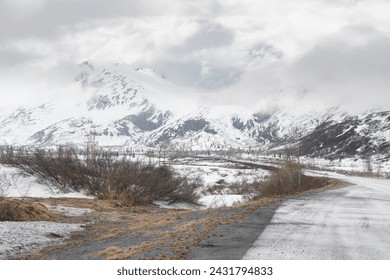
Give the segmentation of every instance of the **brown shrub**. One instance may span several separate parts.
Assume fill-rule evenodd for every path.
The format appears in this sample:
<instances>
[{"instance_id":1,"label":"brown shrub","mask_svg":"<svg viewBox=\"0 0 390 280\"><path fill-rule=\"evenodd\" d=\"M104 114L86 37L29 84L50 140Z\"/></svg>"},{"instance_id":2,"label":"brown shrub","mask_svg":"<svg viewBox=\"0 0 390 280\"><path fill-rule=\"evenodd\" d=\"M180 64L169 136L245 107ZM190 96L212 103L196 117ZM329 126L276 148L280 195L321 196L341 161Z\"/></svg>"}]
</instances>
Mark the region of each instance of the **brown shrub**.
<instances>
[{"instance_id":1,"label":"brown shrub","mask_svg":"<svg viewBox=\"0 0 390 280\"><path fill-rule=\"evenodd\" d=\"M51 212L42 204L38 203L31 203L22 201L15 199L8 199L2 198L0 201L0 221L31 221L46 220L50 220L55 218L60 216Z\"/></svg>"},{"instance_id":2,"label":"brown shrub","mask_svg":"<svg viewBox=\"0 0 390 280\"><path fill-rule=\"evenodd\" d=\"M288 162L280 167L280 168L272 172L268 179L260 184L260 191L261 197L268 197L286 195L293 194L305 191L312 189L322 188L329 184L331 180L329 178L321 177L315 177L307 176L302 174L302 168L299 163L293 162Z\"/></svg>"},{"instance_id":3,"label":"brown shrub","mask_svg":"<svg viewBox=\"0 0 390 280\"><path fill-rule=\"evenodd\" d=\"M302 178L303 178L302 172L302 168L299 162L295 161L290 158L287 158L280 167L272 171L268 179L261 184L261 196L272 196L290 194L295 193L302 190L303 184Z\"/></svg>"},{"instance_id":4,"label":"brown shrub","mask_svg":"<svg viewBox=\"0 0 390 280\"><path fill-rule=\"evenodd\" d=\"M36 176L50 185L53 185L64 191L79 191L84 190L90 194L103 199L108 198L120 199L127 203L132 205L149 204L156 200L163 200L171 203L178 202L183 202L196 204L198 199L196 191L200 184L191 182L185 177L181 177L174 173L172 169L166 166L161 166L143 165L138 162L132 162L109 155L108 157L105 153L90 155L84 160L73 148L60 148L56 151L36 150L33 152L27 152L22 150L9 152L2 152L0 159L3 164L7 164L19 168L24 172L31 175Z\"/></svg>"}]
</instances>

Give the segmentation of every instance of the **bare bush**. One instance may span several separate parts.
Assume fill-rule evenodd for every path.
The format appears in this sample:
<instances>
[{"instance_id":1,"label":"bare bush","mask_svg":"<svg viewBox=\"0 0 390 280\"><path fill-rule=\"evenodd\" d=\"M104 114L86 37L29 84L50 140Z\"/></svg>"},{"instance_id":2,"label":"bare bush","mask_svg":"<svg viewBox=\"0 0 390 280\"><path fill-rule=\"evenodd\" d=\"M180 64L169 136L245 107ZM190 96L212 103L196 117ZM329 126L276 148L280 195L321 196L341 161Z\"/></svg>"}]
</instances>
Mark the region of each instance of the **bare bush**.
<instances>
[{"instance_id":1,"label":"bare bush","mask_svg":"<svg viewBox=\"0 0 390 280\"><path fill-rule=\"evenodd\" d=\"M17 180L18 179L14 176L10 176L5 173L1 173L3 174L0 174L0 199L4 197L11 186L14 186Z\"/></svg>"},{"instance_id":2,"label":"bare bush","mask_svg":"<svg viewBox=\"0 0 390 280\"><path fill-rule=\"evenodd\" d=\"M272 172L268 179L260 184L260 197L268 197L286 195L293 194L309 190L323 187L329 184L331 180L327 178L321 177L315 177L307 176L302 173L302 167L299 162L292 159L288 157L280 167Z\"/></svg>"},{"instance_id":3,"label":"bare bush","mask_svg":"<svg viewBox=\"0 0 390 280\"><path fill-rule=\"evenodd\" d=\"M249 181L244 181L240 182L236 182L228 184L222 184L217 182L217 183L212 186L209 187L202 192L205 195L210 194L214 195L218 194L219 195L224 194L235 195L239 195L250 196L250 197L259 195L260 193L260 187L263 182L261 181L247 182Z\"/></svg>"},{"instance_id":4,"label":"bare bush","mask_svg":"<svg viewBox=\"0 0 390 280\"><path fill-rule=\"evenodd\" d=\"M7 181L4 180L4 174L1 174L0 177L0 200L3 196L4 197L5 194L8 189L9 185L8 185Z\"/></svg>"},{"instance_id":5,"label":"bare bush","mask_svg":"<svg viewBox=\"0 0 390 280\"><path fill-rule=\"evenodd\" d=\"M234 194L250 196L255 196L260 194L260 188L259 186L261 185L262 181L246 182L245 180L244 182L234 183L229 186L230 191Z\"/></svg>"},{"instance_id":6,"label":"bare bush","mask_svg":"<svg viewBox=\"0 0 390 280\"><path fill-rule=\"evenodd\" d=\"M302 169L299 163L294 161L290 159L286 159L284 163L277 169L272 172L268 179L262 184L261 188L261 192L262 196L289 194L296 193L302 189L302 180L303 176L302 173Z\"/></svg>"},{"instance_id":7,"label":"bare bush","mask_svg":"<svg viewBox=\"0 0 390 280\"><path fill-rule=\"evenodd\" d=\"M132 162L102 153L89 154L85 159L78 155L76 150L72 148L66 148L60 147L57 151L36 150L33 152L29 152L21 150L17 151L3 151L0 158L1 162L18 168L28 174L36 176L49 184L52 184L64 191L84 191L103 199L120 199L129 204L149 204L156 200L163 200L171 203L178 202L196 203L198 198L196 194L196 190L199 185L175 174L171 168L164 166L143 165L138 162Z\"/></svg>"}]
</instances>

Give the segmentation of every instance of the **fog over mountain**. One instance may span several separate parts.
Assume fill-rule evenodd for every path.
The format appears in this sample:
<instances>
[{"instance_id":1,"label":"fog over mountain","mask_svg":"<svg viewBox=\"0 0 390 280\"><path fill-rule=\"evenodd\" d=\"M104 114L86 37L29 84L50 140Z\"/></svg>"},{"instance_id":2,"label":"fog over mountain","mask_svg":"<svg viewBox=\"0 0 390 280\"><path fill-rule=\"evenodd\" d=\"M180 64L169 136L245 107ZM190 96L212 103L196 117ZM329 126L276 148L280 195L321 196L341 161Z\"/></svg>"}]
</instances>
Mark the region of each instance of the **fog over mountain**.
<instances>
[{"instance_id":1,"label":"fog over mountain","mask_svg":"<svg viewBox=\"0 0 390 280\"><path fill-rule=\"evenodd\" d=\"M204 105L199 99L197 90L178 86L150 68L141 68L135 69L125 64L115 64L103 69L86 61L77 66L77 74L73 93L69 95L61 95L49 102L34 105L22 106L17 109L9 108L0 112L0 145L11 145L41 147L50 147L69 144L83 147L89 136L93 135L100 146L120 148L154 149L169 149L189 151L208 150L253 150L273 153L284 150L286 146L299 148L302 155L331 158L378 156L382 158L390 157L390 111L376 110L371 109L362 113L350 113L337 106L321 110L317 108L305 112L296 107L280 107L273 110L244 110L239 106L216 104Z\"/></svg>"},{"instance_id":2,"label":"fog over mountain","mask_svg":"<svg viewBox=\"0 0 390 280\"><path fill-rule=\"evenodd\" d=\"M242 1L192 0L143 1L61 0L24 0L18 1L0 0L0 127L2 144L56 145L71 142L82 145L86 134L94 131L102 144L157 146L167 142L177 146L187 146L196 149L247 147L279 148L289 143L301 143L303 152L316 156L353 156L357 154L388 153L390 96L390 57L387 53L390 48L390 36L389 1L315 0L284 1L246 0Z\"/></svg>"},{"instance_id":3,"label":"fog over mountain","mask_svg":"<svg viewBox=\"0 0 390 280\"><path fill-rule=\"evenodd\" d=\"M206 105L212 104L239 105L245 108L264 110L298 104L303 112L314 108L326 108L336 105L359 111L380 107L384 109L390 103L388 91L389 87L390 58L386 54L390 44L390 21L386 12L390 5L389 1L328 1L322 0L276 1L219 1L215 0L193 1L154 1L50 0L26 0L16 1L0 0L0 93L2 107L17 107L21 104L39 103L59 95L71 94L74 89L74 66L86 60L92 61L96 64L108 66L115 63L125 63L136 69L140 67L151 68L176 85L196 89L199 101Z\"/></svg>"}]
</instances>

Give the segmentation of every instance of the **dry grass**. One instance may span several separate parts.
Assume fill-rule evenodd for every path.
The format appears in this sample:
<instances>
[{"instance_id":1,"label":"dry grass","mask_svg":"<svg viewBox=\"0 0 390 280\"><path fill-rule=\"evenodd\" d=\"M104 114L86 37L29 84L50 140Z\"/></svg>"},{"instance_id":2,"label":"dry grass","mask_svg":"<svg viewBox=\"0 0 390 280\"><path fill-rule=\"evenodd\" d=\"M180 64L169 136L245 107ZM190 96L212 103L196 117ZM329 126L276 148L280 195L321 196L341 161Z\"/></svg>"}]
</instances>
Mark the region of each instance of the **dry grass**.
<instances>
[{"instance_id":1,"label":"dry grass","mask_svg":"<svg viewBox=\"0 0 390 280\"><path fill-rule=\"evenodd\" d=\"M110 247L97 254L98 256L102 257L107 260L119 260L128 259L135 255L145 251L156 247L160 245L165 241L161 239L157 240L149 241L144 242L134 246L128 247L123 247L125 248L114 246Z\"/></svg>"},{"instance_id":2,"label":"dry grass","mask_svg":"<svg viewBox=\"0 0 390 280\"><path fill-rule=\"evenodd\" d=\"M223 236L215 235L214 230L218 225L225 225L240 221L259 207L275 202L278 198L263 198L244 204L230 207L197 211L162 209L151 207L116 208L106 201L78 199L62 199L46 200L45 203L66 203L70 206L77 207L85 207L90 204L91 208L96 209L88 218L91 222L87 224L85 230L73 233L71 238L63 243L47 248L28 256L22 256L22 258L44 259L57 250L68 249L74 247L79 247L86 243L90 244L99 240L112 238L113 242L108 247L101 251L92 253L103 259L142 259L165 260L186 259L191 250L191 246L197 245L209 237L223 238ZM123 238L124 236L135 237L131 246L123 246L115 241L116 237Z\"/></svg>"},{"instance_id":3,"label":"dry grass","mask_svg":"<svg viewBox=\"0 0 390 280\"><path fill-rule=\"evenodd\" d=\"M61 217L61 215L53 213L47 209L47 207L40 203L35 203L23 201L15 199L0 199L0 221L29 221L50 220L57 219Z\"/></svg>"},{"instance_id":4,"label":"dry grass","mask_svg":"<svg viewBox=\"0 0 390 280\"><path fill-rule=\"evenodd\" d=\"M134 212L140 213L149 211L150 207L146 206L132 206L120 205L117 200L108 200L110 199L104 200L99 199L71 198L62 197L60 198L28 198L28 201L36 202L40 202L44 204L49 204L54 206L56 205L60 205L78 208L89 208L100 212L115 211L119 210L123 211Z\"/></svg>"}]
</instances>

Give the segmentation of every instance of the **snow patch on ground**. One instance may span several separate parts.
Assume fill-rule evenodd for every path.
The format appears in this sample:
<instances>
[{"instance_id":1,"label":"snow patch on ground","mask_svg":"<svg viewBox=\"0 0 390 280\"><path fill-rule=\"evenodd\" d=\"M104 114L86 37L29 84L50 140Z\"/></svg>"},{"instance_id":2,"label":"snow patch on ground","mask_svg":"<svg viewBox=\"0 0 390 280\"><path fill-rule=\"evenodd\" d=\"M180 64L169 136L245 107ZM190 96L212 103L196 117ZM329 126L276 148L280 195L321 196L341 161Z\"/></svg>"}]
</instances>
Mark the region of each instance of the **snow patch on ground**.
<instances>
[{"instance_id":1,"label":"snow patch on ground","mask_svg":"<svg viewBox=\"0 0 390 280\"><path fill-rule=\"evenodd\" d=\"M241 203L247 201L248 197L243 195L235 195L229 194L231 195L227 195L221 194L223 195L207 195L202 197L199 201L202 205L205 205L204 208L211 208L226 207Z\"/></svg>"},{"instance_id":2,"label":"snow patch on ground","mask_svg":"<svg viewBox=\"0 0 390 280\"><path fill-rule=\"evenodd\" d=\"M245 166L228 163L224 161L215 161L213 162L205 160L193 159L182 159L182 163L177 163L172 165L175 171L181 175L186 176L195 181L202 182L204 190L215 185L225 185L228 187L220 194L201 195L199 202L203 206L200 208L213 208L226 206L230 206L247 201L249 197L246 195L235 194L229 193L228 185L236 183L244 183L242 182L250 183L264 180L269 175L268 171L260 169L242 168Z\"/></svg>"},{"instance_id":3,"label":"snow patch on ground","mask_svg":"<svg viewBox=\"0 0 390 280\"><path fill-rule=\"evenodd\" d=\"M70 224L40 221L37 222L0 222L0 259L6 259L14 255L21 254L34 250L38 250L50 244L58 243L63 241L70 236L70 232L80 230L82 225L78 224Z\"/></svg>"},{"instance_id":4,"label":"snow patch on ground","mask_svg":"<svg viewBox=\"0 0 390 280\"><path fill-rule=\"evenodd\" d=\"M61 205L56 205L44 204L48 209L54 212L62 213L63 214L70 217L83 216L93 212L93 210L89 208L78 208Z\"/></svg>"},{"instance_id":5,"label":"snow patch on ground","mask_svg":"<svg viewBox=\"0 0 390 280\"><path fill-rule=\"evenodd\" d=\"M224 161L220 161L212 162L205 160L193 160L183 159L181 163L172 164L172 168L180 174L180 175L188 177L195 180L201 180L205 186L211 186L215 185L218 181L223 180L227 184L246 182L250 183L256 181L260 181L269 175L268 171L260 169L244 168L240 165L235 164L231 164Z\"/></svg>"},{"instance_id":6,"label":"snow patch on ground","mask_svg":"<svg viewBox=\"0 0 390 280\"><path fill-rule=\"evenodd\" d=\"M263 170L257 169L251 169L227 168L222 166L214 165L216 166L199 165L173 165L173 168L179 173L187 176L193 179L199 178L206 186L211 186L215 185L218 181L222 180L228 184L242 182L246 182L250 183L257 180L263 180L266 175L267 177L268 172Z\"/></svg>"},{"instance_id":7,"label":"snow patch on ground","mask_svg":"<svg viewBox=\"0 0 390 280\"><path fill-rule=\"evenodd\" d=\"M345 173L360 173L369 172L375 175L384 177L389 176L390 172L390 159L379 156L373 156L365 159L357 157L343 158L332 160L321 158L312 158L301 156L299 159L301 164L305 165L309 168L328 170L333 171ZM283 160L283 155L276 154L274 155L261 155L243 154L237 159L245 160L249 162L259 163L271 166L278 166Z\"/></svg>"},{"instance_id":8,"label":"snow patch on ground","mask_svg":"<svg viewBox=\"0 0 390 280\"><path fill-rule=\"evenodd\" d=\"M88 198L92 199L93 197L85 195L79 192L70 192L64 193L60 191L53 186L47 185L38 181L36 177L23 174L20 174L20 172L17 168L7 167L0 165L0 174L6 177L9 184L5 191L5 197L28 197L51 198L57 198L61 197L68 198Z\"/></svg>"}]
</instances>

